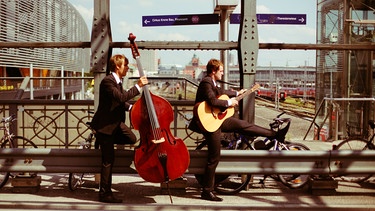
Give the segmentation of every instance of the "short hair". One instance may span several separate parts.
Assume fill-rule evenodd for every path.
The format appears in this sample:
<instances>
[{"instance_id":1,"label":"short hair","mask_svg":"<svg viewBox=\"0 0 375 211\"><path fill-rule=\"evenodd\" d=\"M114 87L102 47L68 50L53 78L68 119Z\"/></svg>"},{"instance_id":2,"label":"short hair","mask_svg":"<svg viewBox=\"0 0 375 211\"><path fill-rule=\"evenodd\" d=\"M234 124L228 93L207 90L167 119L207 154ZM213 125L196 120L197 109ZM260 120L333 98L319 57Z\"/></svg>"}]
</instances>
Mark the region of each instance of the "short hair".
<instances>
[{"instance_id":1,"label":"short hair","mask_svg":"<svg viewBox=\"0 0 375 211\"><path fill-rule=\"evenodd\" d=\"M112 56L109 61L109 71L114 72L117 66L121 66L123 64L127 65L129 62L127 57L124 56L126 55L121 54L117 54L113 56Z\"/></svg>"},{"instance_id":2,"label":"short hair","mask_svg":"<svg viewBox=\"0 0 375 211\"><path fill-rule=\"evenodd\" d=\"M214 71L215 71L219 70L220 66L223 66L223 64L220 60L214 59L210 59L207 64L206 66L207 74L208 75L212 73Z\"/></svg>"}]
</instances>

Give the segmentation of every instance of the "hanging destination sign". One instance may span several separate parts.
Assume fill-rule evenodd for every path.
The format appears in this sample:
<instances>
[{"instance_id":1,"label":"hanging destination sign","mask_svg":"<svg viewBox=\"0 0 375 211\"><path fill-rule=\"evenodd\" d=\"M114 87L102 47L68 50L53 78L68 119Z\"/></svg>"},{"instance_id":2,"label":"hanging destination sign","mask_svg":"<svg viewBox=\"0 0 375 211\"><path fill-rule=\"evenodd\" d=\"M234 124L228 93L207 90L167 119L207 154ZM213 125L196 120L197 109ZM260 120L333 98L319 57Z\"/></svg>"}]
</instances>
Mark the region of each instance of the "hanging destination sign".
<instances>
[{"instance_id":1,"label":"hanging destination sign","mask_svg":"<svg viewBox=\"0 0 375 211\"><path fill-rule=\"evenodd\" d=\"M218 14L194 14L192 15L170 15L148 16L142 16L142 26L144 27L157 26L164 26L183 25L191 25L212 24L218 24L219 22L219 18Z\"/></svg>"},{"instance_id":2,"label":"hanging destination sign","mask_svg":"<svg viewBox=\"0 0 375 211\"><path fill-rule=\"evenodd\" d=\"M260 24L282 24L301 25L306 25L306 14L257 14L257 23ZM240 14L231 14L230 17L230 23L233 24L240 24L240 20L241 18Z\"/></svg>"}]
</instances>

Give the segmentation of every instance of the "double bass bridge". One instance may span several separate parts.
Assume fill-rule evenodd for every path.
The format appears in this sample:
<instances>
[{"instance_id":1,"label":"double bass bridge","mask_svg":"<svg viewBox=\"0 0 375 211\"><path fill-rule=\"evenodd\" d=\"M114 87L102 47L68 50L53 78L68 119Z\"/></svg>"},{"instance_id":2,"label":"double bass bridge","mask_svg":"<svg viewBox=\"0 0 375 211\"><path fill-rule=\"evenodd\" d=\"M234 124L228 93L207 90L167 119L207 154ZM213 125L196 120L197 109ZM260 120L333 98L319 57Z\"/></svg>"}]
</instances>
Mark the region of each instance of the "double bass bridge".
<instances>
[{"instance_id":1,"label":"double bass bridge","mask_svg":"<svg viewBox=\"0 0 375 211\"><path fill-rule=\"evenodd\" d=\"M164 137L160 137L162 138L150 140L155 144L159 144L165 142L165 138Z\"/></svg>"}]
</instances>

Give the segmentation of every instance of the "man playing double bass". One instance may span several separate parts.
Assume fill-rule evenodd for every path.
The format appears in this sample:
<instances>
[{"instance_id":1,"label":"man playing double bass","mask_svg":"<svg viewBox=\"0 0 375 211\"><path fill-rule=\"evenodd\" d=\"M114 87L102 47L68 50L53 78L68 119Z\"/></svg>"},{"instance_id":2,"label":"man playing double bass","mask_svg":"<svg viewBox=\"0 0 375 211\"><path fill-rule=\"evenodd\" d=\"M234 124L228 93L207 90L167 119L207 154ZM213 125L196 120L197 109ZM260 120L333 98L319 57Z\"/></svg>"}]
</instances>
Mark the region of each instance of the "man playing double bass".
<instances>
[{"instance_id":1,"label":"man playing double bass","mask_svg":"<svg viewBox=\"0 0 375 211\"><path fill-rule=\"evenodd\" d=\"M276 134L273 130L264 128L234 117L230 117L224 120L219 128L213 132L209 132L203 129L200 121L199 123L199 114L195 112L193 118L188 128L198 133L202 133L207 142L208 148L208 157L202 182L203 188L201 195L202 199L213 201L222 201L223 199L215 195L214 191L215 179L215 171L220 159L221 141L221 132L237 132L245 135L252 136L275 137L282 136L282 134ZM246 92L246 90L242 90L238 92L229 90L225 90L219 87L217 80L221 80L224 73L223 65L221 61L212 58L206 65L207 74L200 83L197 91L195 103L197 104L203 102L214 108L220 108L221 111L238 105L238 101L233 98ZM219 96L224 94L228 95L231 98L227 100L217 98Z\"/></svg>"},{"instance_id":2,"label":"man playing double bass","mask_svg":"<svg viewBox=\"0 0 375 211\"><path fill-rule=\"evenodd\" d=\"M96 112L92 120L91 126L96 132L96 141L99 145L101 150L102 158L101 174L99 190L99 201L109 203L120 203L123 201L114 197L111 189L112 181L112 169L114 161L114 144L134 144L136 141L136 137L129 127L125 125L125 111L129 110L132 106L127 102L140 93L140 88L147 84L149 80L144 76L139 78L136 85L128 90L124 90L122 86L122 79L127 73L129 69L128 65L129 63L128 59L123 55L118 54L111 57L109 61L109 69L111 73L105 77L100 83L99 98L99 104Z\"/></svg>"}]
</instances>

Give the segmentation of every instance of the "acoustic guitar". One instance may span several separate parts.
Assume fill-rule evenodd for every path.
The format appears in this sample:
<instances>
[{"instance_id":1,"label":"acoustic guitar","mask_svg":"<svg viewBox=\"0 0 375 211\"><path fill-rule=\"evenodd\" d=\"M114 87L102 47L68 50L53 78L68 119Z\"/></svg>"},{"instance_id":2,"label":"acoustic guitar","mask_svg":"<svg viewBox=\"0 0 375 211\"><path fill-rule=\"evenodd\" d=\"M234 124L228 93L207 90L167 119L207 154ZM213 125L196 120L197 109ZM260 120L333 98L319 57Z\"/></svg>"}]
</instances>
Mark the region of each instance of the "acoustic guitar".
<instances>
[{"instance_id":1,"label":"acoustic guitar","mask_svg":"<svg viewBox=\"0 0 375 211\"><path fill-rule=\"evenodd\" d=\"M208 132L213 132L217 130L221 125L223 121L232 116L233 116L235 110L234 107L230 107L223 111L219 108L210 106L206 101L202 101L204 102L197 103L194 107L193 111L195 116L197 116L199 120L199 125L201 129L203 129ZM260 84L255 84L253 87L241 95L237 96L235 99L238 101L242 100L245 97L260 88ZM226 100L231 99L226 95L219 95L218 99L222 100Z\"/></svg>"}]
</instances>

